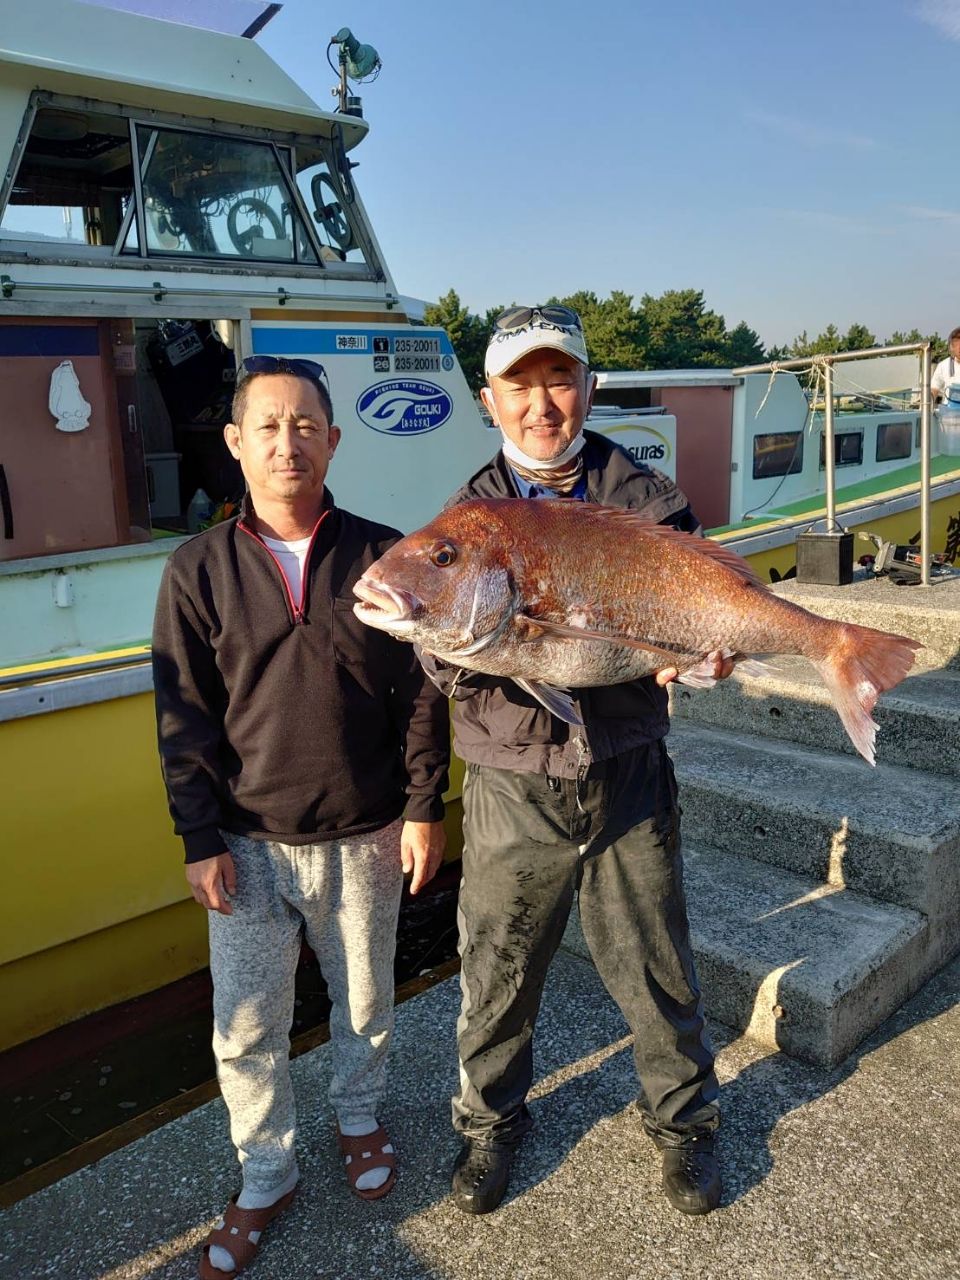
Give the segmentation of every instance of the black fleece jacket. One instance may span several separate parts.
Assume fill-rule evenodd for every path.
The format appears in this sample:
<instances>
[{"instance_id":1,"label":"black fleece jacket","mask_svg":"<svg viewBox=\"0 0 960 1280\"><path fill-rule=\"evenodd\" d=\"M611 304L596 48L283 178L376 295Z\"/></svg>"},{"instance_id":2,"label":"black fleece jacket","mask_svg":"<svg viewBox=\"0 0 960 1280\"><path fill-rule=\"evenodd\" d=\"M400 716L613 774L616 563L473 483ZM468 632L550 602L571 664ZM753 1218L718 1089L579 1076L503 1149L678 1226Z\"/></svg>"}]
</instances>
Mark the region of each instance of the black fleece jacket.
<instances>
[{"instance_id":1,"label":"black fleece jacket","mask_svg":"<svg viewBox=\"0 0 960 1280\"><path fill-rule=\"evenodd\" d=\"M184 840L187 863L224 852L220 829L293 844L307 844L375 830L402 816L417 821L441 820L449 757L448 702L425 677L411 647L361 623L353 614L352 584L401 534L337 508L328 492L305 566L303 600L292 601L277 560L253 531L246 502L238 518L213 527L177 549L167 562L158 597L153 640L153 661L160 756L175 830Z\"/></svg>"},{"instance_id":2,"label":"black fleece jacket","mask_svg":"<svg viewBox=\"0 0 960 1280\"><path fill-rule=\"evenodd\" d=\"M421 652L421 662L439 688L454 698L454 744L457 754L468 763L573 778L595 761L602 761L666 736L669 726L667 693L650 677L616 685L570 691L585 725L581 731L559 720L510 680L474 673L458 674L457 669ZM600 434L586 430L583 454L587 483L586 501L642 511L653 523L667 524L690 533L702 530L683 493L666 474L633 462L629 454ZM520 498L520 494L508 463L501 451L448 500L446 508L473 498Z\"/></svg>"}]
</instances>

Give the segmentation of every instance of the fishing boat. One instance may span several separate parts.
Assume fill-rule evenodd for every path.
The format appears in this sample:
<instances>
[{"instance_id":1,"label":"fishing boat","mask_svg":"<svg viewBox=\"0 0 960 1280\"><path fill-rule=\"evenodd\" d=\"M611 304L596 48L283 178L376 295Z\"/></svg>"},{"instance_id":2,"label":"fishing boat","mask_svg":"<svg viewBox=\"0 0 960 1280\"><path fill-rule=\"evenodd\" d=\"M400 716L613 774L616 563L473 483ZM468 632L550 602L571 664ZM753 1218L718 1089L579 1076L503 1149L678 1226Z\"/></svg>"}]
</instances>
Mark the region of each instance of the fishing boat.
<instances>
[{"instance_id":1,"label":"fishing boat","mask_svg":"<svg viewBox=\"0 0 960 1280\"><path fill-rule=\"evenodd\" d=\"M243 0L178 7L191 26L134 12L150 4L35 0L7 8L0 33L0 499L0 746L5 798L0 846L5 887L0 937L0 1049L81 1015L173 980L206 964L206 921L189 898L157 768L148 642L156 592L166 558L195 530L229 512L242 493L242 477L223 444L238 362L252 353L307 357L325 365L344 432L331 482L339 504L409 531L430 517L456 477L478 467L490 453L489 438L444 331L410 323L362 200L350 158L369 130L355 88L380 66L376 53L343 28L327 49L339 78L336 110L323 110L252 38L279 7Z\"/></svg>"},{"instance_id":2,"label":"fishing boat","mask_svg":"<svg viewBox=\"0 0 960 1280\"><path fill-rule=\"evenodd\" d=\"M199 527L230 512L243 480L222 444L238 362L252 353L308 357L326 366L344 435L330 479L339 504L409 530L430 519L453 484L486 462L494 447L444 331L419 324L394 283L360 194L351 157L369 129L354 87L377 71L376 53L343 28L329 44L339 78L337 109L324 111L254 40L277 7L247 0L179 6L193 26L133 12L161 0L33 0L6 13L0 40L0 414L0 751L5 797L0 855L5 881L0 948L0 1050L91 1011L171 982L206 964L206 919L188 897L156 762L149 655L153 602L166 557ZM704 523L773 576L792 571L796 535L822 512L822 411L794 375L701 370L602 374L591 425L680 481ZM838 389L834 461L838 472L837 511L844 522L908 543L919 525L919 413L910 394L899 404L890 389L916 387L915 372L888 370L879 384L864 369ZM960 461L940 449L933 456L933 542L955 547L960 509ZM454 849L459 830L456 777L448 805Z\"/></svg>"},{"instance_id":3,"label":"fishing boat","mask_svg":"<svg viewBox=\"0 0 960 1280\"><path fill-rule=\"evenodd\" d=\"M920 353L882 353L838 353L829 359L834 488L831 505L827 490L827 412L822 361L812 360L806 372L771 364L758 371L694 370L600 372L590 426L622 444L639 460L659 468L678 481L711 537L729 545L753 564L764 580L781 580L797 571L797 536L809 530L844 530L854 534L855 559L877 555L878 544L917 545L921 534L922 411ZM955 428L935 416L930 423L930 546L950 563L960 558L960 439Z\"/></svg>"}]
</instances>

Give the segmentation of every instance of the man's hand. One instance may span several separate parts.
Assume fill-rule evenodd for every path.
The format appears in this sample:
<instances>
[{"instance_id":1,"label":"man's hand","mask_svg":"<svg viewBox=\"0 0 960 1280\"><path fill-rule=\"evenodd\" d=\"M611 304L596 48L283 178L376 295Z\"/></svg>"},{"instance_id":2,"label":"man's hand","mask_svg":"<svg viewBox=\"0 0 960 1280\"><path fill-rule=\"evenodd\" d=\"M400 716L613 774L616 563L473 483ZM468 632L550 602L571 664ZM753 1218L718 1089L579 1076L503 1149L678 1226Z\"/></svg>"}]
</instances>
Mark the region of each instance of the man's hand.
<instances>
[{"instance_id":1,"label":"man's hand","mask_svg":"<svg viewBox=\"0 0 960 1280\"><path fill-rule=\"evenodd\" d=\"M236 893L236 875L234 862L230 853L226 851L216 856L185 865L186 876L194 898L201 906L225 915L233 914L229 898Z\"/></svg>"},{"instance_id":2,"label":"man's hand","mask_svg":"<svg viewBox=\"0 0 960 1280\"><path fill-rule=\"evenodd\" d=\"M425 822L405 821L401 833L401 862L404 873L414 872L409 891L415 895L435 874L441 862L446 846L445 828L442 822Z\"/></svg>"},{"instance_id":3,"label":"man's hand","mask_svg":"<svg viewBox=\"0 0 960 1280\"><path fill-rule=\"evenodd\" d=\"M712 674L714 679L718 680L726 678L732 673L735 663L733 657L724 657L720 650L715 650L707 654L704 660L705 665L712 662L714 668ZM660 670L655 675L656 683L662 687L677 679L679 672L677 668L670 667Z\"/></svg>"}]
</instances>

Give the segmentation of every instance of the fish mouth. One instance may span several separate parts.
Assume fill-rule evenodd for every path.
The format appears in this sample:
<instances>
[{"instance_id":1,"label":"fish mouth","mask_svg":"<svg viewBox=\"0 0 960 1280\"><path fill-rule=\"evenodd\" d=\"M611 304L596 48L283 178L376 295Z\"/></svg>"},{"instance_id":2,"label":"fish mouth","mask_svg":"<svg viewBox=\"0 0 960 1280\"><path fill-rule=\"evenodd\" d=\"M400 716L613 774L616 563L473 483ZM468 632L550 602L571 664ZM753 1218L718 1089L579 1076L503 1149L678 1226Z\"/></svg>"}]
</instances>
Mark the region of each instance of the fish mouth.
<instances>
[{"instance_id":1,"label":"fish mouth","mask_svg":"<svg viewBox=\"0 0 960 1280\"><path fill-rule=\"evenodd\" d=\"M364 623L397 634L413 631L416 617L422 609L422 604L415 595L390 586L382 582L372 582L362 578L354 584L353 591L359 600L354 606L354 613Z\"/></svg>"}]
</instances>

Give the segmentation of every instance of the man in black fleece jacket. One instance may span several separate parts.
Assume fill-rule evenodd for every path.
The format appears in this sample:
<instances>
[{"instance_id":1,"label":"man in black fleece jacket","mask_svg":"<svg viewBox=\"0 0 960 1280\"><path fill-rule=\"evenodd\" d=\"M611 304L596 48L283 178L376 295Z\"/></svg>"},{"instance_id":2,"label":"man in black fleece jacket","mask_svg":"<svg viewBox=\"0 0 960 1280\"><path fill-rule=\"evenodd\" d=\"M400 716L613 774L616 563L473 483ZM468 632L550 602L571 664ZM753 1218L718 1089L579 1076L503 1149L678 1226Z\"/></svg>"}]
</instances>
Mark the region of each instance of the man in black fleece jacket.
<instances>
[{"instance_id":1,"label":"man in black fleece jacket","mask_svg":"<svg viewBox=\"0 0 960 1280\"><path fill-rule=\"evenodd\" d=\"M465 762L463 871L459 904L462 1003L458 1029L460 1085L453 1102L454 1126L464 1140L451 1177L454 1202L468 1214L496 1210L506 1191L515 1151L533 1121L525 1103L533 1078L533 1034L548 969L576 896L584 934L599 973L634 1033L634 1055L641 1087L637 1101L645 1130L662 1151L663 1188L672 1206L688 1214L709 1213L719 1202L721 1186L713 1135L719 1120L716 1077L692 955L683 889L679 807L673 769L663 741L669 729L666 684L678 674L673 668L623 685L571 690L583 727L565 724L509 679L459 672L425 653L421 660L438 685L454 697L455 749ZM564 306L512 307L497 318L485 357L484 402L502 436L501 451L451 498L450 505L472 498L565 498L634 509L650 519L694 534L700 527L683 494L667 476L638 464L611 441L583 428L594 390L580 318ZM713 654L713 674L722 679L733 668L727 657Z\"/></svg>"},{"instance_id":2,"label":"man in black fleece jacket","mask_svg":"<svg viewBox=\"0 0 960 1280\"><path fill-rule=\"evenodd\" d=\"M153 649L160 756L175 828L185 843L187 877L196 900L209 911L218 1074L243 1172L243 1190L205 1244L199 1274L209 1277L244 1268L254 1256L263 1227L291 1201L296 1186L295 1115L287 1061L299 941L304 934L320 961L332 998L331 1033L334 1061L331 1097L350 1187L365 1200L385 1195L396 1180L393 1148L376 1118L393 1015L393 956L403 870L412 871L414 893L435 873L444 848L442 820L449 751L447 701L426 679L410 647L362 624L354 617L352 583L401 535L336 507L324 481L340 437L320 365L255 356L242 367L226 441L249 487L238 518L213 527L173 552L158 596Z\"/></svg>"}]
</instances>

